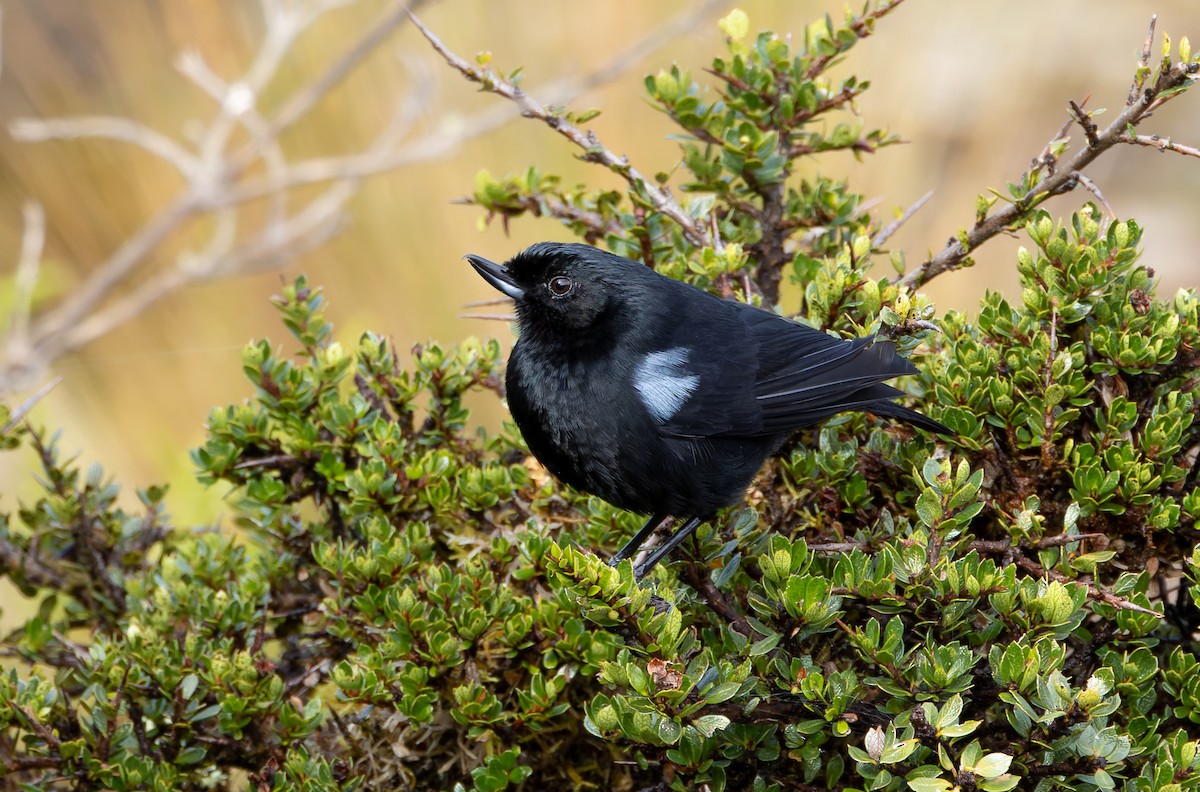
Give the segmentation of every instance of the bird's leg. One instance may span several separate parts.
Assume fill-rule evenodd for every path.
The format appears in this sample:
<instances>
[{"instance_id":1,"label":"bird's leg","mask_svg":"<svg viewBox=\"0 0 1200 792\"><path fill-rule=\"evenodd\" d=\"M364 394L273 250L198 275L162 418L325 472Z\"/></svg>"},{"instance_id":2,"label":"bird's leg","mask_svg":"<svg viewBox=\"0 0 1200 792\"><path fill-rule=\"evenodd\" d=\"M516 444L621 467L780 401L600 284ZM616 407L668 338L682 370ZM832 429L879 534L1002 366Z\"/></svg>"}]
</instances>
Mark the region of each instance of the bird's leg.
<instances>
[{"instance_id":1,"label":"bird's leg","mask_svg":"<svg viewBox=\"0 0 1200 792\"><path fill-rule=\"evenodd\" d=\"M609 564L615 566L625 559L634 556L640 547L658 527L668 520L673 520L672 516L660 513L652 515L641 529L610 559Z\"/></svg>"},{"instance_id":2,"label":"bird's leg","mask_svg":"<svg viewBox=\"0 0 1200 792\"><path fill-rule=\"evenodd\" d=\"M676 547L696 530L698 526L704 522L704 518L692 517L685 522L677 531L670 536L660 545L654 549L650 556L634 570L635 579L640 580L660 561L665 557Z\"/></svg>"}]
</instances>

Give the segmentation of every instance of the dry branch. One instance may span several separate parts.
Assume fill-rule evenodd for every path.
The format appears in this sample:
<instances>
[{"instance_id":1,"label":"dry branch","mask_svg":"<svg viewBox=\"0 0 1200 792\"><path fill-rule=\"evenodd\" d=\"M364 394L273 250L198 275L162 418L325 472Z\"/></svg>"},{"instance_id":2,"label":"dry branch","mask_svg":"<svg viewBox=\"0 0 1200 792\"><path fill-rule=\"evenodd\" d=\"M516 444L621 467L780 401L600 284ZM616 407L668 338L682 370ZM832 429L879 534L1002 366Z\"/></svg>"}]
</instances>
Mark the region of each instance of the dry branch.
<instances>
[{"instance_id":1,"label":"dry branch","mask_svg":"<svg viewBox=\"0 0 1200 792\"><path fill-rule=\"evenodd\" d=\"M213 100L216 107L195 143L176 140L133 119L103 116L57 119L20 119L9 125L14 136L26 142L96 138L126 142L169 164L184 180L178 194L94 268L85 282L55 305L39 308L30 303L39 268L45 220L27 210L25 239L18 269L17 308L0 344L0 392L22 389L37 381L53 361L126 323L166 296L203 281L279 265L327 241L343 227L345 204L356 194L364 178L452 153L462 142L489 132L514 119L514 113L498 106L461 121L452 132L441 128L414 139L414 124L432 102L432 79L413 79L416 89L397 99L391 120L363 150L328 157L289 161L279 143L279 135L304 119L315 105L384 44L408 18L409 8L390 6L315 79L299 87L270 115L259 104L259 98L272 83L299 36L345 0L302 0L292 3L262 2L265 33L247 69L234 81L215 74L198 52L185 51L176 58L176 70ZM614 79L646 55L695 25L720 3L705 0L646 35L596 70L547 85L540 90L557 104ZM161 249L183 230L205 216L213 219L205 244L163 262ZM263 198L269 202L266 219L247 229L241 205ZM328 185L300 206L292 206L295 188L321 184ZM233 140L240 128L249 140Z\"/></svg>"}]
</instances>

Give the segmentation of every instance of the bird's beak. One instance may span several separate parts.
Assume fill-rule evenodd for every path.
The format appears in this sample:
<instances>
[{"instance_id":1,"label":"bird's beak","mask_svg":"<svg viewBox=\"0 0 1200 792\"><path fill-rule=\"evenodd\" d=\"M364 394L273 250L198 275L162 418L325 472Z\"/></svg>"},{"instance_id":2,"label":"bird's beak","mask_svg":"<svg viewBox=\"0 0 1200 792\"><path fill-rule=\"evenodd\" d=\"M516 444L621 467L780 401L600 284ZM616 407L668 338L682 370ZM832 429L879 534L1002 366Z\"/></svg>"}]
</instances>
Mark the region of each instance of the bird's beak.
<instances>
[{"instance_id":1,"label":"bird's beak","mask_svg":"<svg viewBox=\"0 0 1200 792\"><path fill-rule=\"evenodd\" d=\"M469 254L465 257L476 271L493 287L515 300L519 300L523 297L524 291L515 281L510 273L505 267L480 256Z\"/></svg>"}]
</instances>

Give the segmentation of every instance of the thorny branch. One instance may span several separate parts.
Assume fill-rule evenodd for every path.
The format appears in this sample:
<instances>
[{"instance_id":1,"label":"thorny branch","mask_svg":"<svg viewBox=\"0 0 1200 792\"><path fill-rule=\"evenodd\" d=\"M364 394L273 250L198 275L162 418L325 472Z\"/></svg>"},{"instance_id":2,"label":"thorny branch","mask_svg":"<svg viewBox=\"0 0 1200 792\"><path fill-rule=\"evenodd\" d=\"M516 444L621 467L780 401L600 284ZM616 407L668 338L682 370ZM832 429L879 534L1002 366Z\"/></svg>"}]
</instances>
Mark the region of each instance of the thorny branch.
<instances>
[{"instance_id":1,"label":"thorny branch","mask_svg":"<svg viewBox=\"0 0 1200 792\"><path fill-rule=\"evenodd\" d=\"M490 132L515 118L507 108L494 107L456 124L451 132L441 127L413 138L414 123L430 102L431 79L414 79L420 88L396 100L392 119L363 150L325 157L288 161L278 141L281 134L299 122L408 19L409 9L393 4L321 74L284 99L274 114L265 115L258 99L274 80L298 37L343 2L339 0L313 0L292 4L261 2L266 32L249 66L237 80L222 79L194 52L181 53L175 64L179 72L213 99L217 107L194 144L176 140L133 119L101 116L58 119L20 119L9 125L13 136L25 142L95 138L126 142L171 165L185 181L176 196L95 268L83 285L54 305L38 309L30 298L37 279L46 224L38 206L27 206L25 239L17 271L17 298L12 320L0 342L0 393L30 386L56 358L81 347L130 320L162 298L202 281L274 267L324 243L343 228L345 204L358 192L362 179L449 154L465 141ZM612 80L637 61L695 25L718 3L707 0L655 29L594 71L543 86L539 92L557 104ZM156 261L164 245L205 216L214 218L207 243L164 264ZM250 229L240 206L263 198L269 202L266 219ZM326 187L299 207L290 205L294 189L323 183ZM233 140L239 127L249 140Z\"/></svg>"},{"instance_id":2,"label":"thorny branch","mask_svg":"<svg viewBox=\"0 0 1200 792\"><path fill-rule=\"evenodd\" d=\"M1132 131L1156 110L1192 83L1200 67L1197 61L1172 63L1165 57L1152 83L1147 84L1151 71L1149 63L1156 21L1152 17L1137 71L1124 110L1102 131L1074 101L1070 106L1070 120L1053 142L1060 142L1073 121L1080 125L1087 143L1066 160L1060 160L1061 154L1053 154L1051 145L1035 163L1029 177L1041 176L1026 192L992 215L978 218L973 227L964 230L941 251L902 278L901 282L910 288L918 288L940 274L956 269L966 262L970 253L984 242L1023 221L1032 210L1051 197L1069 192L1084 182L1082 171L1105 152L1117 144L1152 145L1164 151L1171 151L1189 156L1200 156L1200 151L1151 136L1136 135Z\"/></svg>"}]
</instances>

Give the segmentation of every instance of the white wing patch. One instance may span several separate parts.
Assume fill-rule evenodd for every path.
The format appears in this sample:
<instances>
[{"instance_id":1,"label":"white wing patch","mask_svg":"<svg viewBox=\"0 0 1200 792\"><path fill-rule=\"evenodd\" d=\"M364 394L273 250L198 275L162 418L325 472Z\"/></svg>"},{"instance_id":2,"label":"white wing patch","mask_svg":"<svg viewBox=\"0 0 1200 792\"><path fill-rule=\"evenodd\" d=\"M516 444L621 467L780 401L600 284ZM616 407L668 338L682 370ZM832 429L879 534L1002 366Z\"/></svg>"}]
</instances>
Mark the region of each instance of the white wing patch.
<instances>
[{"instance_id":1,"label":"white wing patch","mask_svg":"<svg viewBox=\"0 0 1200 792\"><path fill-rule=\"evenodd\" d=\"M675 415L699 385L699 375L687 373L688 350L682 346L668 350L649 353L634 370L634 384L647 411L661 423L666 423Z\"/></svg>"}]
</instances>

